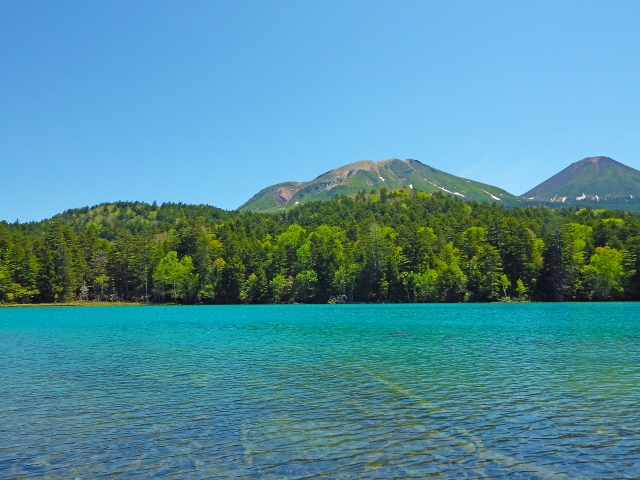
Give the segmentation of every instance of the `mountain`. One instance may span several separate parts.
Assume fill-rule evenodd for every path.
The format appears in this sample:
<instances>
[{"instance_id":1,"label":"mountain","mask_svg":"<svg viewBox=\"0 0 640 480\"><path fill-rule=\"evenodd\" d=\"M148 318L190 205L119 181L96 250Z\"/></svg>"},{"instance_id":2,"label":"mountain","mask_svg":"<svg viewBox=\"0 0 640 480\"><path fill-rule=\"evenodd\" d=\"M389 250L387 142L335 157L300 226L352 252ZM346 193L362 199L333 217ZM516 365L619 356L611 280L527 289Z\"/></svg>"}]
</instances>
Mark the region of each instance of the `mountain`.
<instances>
[{"instance_id":1,"label":"mountain","mask_svg":"<svg viewBox=\"0 0 640 480\"><path fill-rule=\"evenodd\" d=\"M271 212L282 210L311 201L320 201L341 195L351 196L362 190L368 192L373 189L386 188L390 190L403 189L407 190L414 189L431 193L440 192L468 200L495 202L511 205L527 201L496 187L452 175L424 164L417 160L411 159L403 160L391 159L379 161L362 160L327 172L308 182L285 182L270 186L260 191L238 209L242 211Z\"/></svg>"},{"instance_id":2,"label":"mountain","mask_svg":"<svg viewBox=\"0 0 640 480\"><path fill-rule=\"evenodd\" d=\"M571 203L582 203L607 202L621 206L626 203L635 203L640 196L640 172L608 157L600 156L596 157L589 157L574 163L521 196L527 199L548 202Z\"/></svg>"}]
</instances>

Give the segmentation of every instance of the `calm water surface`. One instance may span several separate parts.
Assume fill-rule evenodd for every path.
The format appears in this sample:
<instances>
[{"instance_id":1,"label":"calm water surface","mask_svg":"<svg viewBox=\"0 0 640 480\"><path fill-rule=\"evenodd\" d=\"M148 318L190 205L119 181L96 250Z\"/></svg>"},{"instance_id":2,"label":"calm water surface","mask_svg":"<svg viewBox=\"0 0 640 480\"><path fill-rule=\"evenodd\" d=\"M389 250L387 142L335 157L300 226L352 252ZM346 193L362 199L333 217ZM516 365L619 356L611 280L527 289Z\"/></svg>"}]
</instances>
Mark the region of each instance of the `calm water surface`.
<instances>
[{"instance_id":1,"label":"calm water surface","mask_svg":"<svg viewBox=\"0 0 640 480\"><path fill-rule=\"evenodd\" d=\"M526 478L639 478L640 470L640 304L422 305L44 308L0 309L0 478L164 477L355 478L493 477Z\"/></svg>"}]
</instances>

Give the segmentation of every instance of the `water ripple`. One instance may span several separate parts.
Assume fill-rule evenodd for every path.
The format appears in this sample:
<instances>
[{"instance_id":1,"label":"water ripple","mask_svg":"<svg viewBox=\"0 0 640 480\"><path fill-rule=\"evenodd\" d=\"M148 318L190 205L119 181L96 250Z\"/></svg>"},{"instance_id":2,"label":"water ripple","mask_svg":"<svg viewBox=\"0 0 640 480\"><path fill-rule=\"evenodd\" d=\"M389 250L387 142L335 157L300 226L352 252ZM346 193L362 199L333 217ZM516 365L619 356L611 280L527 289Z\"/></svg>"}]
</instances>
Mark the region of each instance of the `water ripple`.
<instances>
[{"instance_id":1,"label":"water ripple","mask_svg":"<svg viewBox=\"0 0 640 480\"><path fill-rule=\"evenodd\" d=\"M181 478L428 478L640 478L640 327L635 304L522 305L430 305L198 307L3 309L0 317L0 477L15 478L154 477Z\"/></svg>"}]
</instances>

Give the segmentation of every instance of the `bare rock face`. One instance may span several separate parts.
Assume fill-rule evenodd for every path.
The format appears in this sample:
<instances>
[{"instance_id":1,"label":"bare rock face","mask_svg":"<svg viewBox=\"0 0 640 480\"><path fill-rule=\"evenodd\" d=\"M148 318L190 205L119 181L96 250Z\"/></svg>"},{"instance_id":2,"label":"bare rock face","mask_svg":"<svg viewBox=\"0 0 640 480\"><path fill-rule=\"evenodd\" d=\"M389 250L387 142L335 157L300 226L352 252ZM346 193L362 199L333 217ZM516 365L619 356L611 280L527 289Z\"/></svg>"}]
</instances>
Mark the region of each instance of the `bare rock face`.
<instances>
[{"instance_id":1,"label":"bare rock face","mask_svg":"<svg viewBox=\"0 0 640 480\"><path fill-rule=\"evenodd\" d=\"M294 189L290 188L279 188L276 192L277 200L277 204L280 205L286 205L290 201L294 194Z\"/></svg>"}]
</instances>

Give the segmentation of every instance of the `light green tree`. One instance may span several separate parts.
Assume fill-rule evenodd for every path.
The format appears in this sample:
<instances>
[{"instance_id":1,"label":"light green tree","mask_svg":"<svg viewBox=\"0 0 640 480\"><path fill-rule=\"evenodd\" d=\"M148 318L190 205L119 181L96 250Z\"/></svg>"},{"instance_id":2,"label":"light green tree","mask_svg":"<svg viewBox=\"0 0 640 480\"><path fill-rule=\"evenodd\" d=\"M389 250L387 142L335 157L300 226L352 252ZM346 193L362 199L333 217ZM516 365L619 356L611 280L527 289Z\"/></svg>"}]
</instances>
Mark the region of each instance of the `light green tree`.
<instances>
[{"instance_id":1,"label":"light green tree","mask_svg":"<svg viewBox=\"0 0 640 480\"><path fill-rule=\"evenodd\" d=\"M269 287L271 294L272 301L275 303L281 303L282 299L290 294L293 285L293 281L291 277L286 277L280 274L274 277L269 283Z\"/></svg>"},{"instance_id":2,"label":"light green tree","mask_svg":"<svg viewBox=\"0 0 640 480\"><path fill-rule=\"evenodd\" d=\"M0 302L9 302L13 301L14 297L13 290L13 284L9 270L5 266L0 263Z\"/></svg>"},{"instance_id":3,"label":"light green tree","mask_svg":"<svg viewBox=\"0 0 640 480\"><path fill-rule=\"evenodd\" d=\"M156 292L163 297L168 293L174 301L182 300L185 302L190 302L195 298L195 294L198 282L198 276L194 271L193 263L190 257L186 256L179 260L175 251L170 251L159 262L153 274L154 285Z\"/></svg>"},{"instance_id":4,"label":"light green tree","mask_svg":"<svg viewBox=\"0 0 640 480\"><path fill-rule=\"evenodd\" d=\"M299 268L304 269L309 260L309 253L308 249L299 253L298 251L305 241L306 237L306 230L296 224L288 225L288 229L276 238L276 247L283 253L284 263L288 268L287 273L292 276L297 273Z\"/></svg>"},{"instance_id":5,"label":"light green tree","mask_svg":"<svg viewBox=\"0 0 640 480\"><path fill-rule=\"evenodd\" d=\"M459 250L450 243L443 246L436 262L436 270L437 278L436 283L437 295L440 301L447 302L456 302L461 301L464 297L466 281L466 276L460 266L461 255Z\"/></svg>"},{"instance_id":6,"label":"light green tree","mask_svg":"<svg viewBox=\"0 0 640 480\"><path fill-rule=\"evenodd\" d=\"M352 263L345 265L341 265L335 272L333 282L333 286L337 292L352 299L353 293L355 286L356 279L361 269L359 265Z\"/></svg>"},{"instance_id":7,"label":"light green tree","mask_svg":"<svg viewBox=\"0 0 640 480\"><path fill-rule=\"evenodd\" d=\"M623 269L624 252L608 246L603 247L597 247L595 253L591 256L589 264L585 269L585 275L593 294L593 298L600 300L610 300L622 295L623 291L624 267Z\"/></svg>"},{"instance_id":8,"label":"light green tree","mask_svg":"<svg viewBox=\"0 0 640 480\"><path fill-rule=\"evenodd\" d=\"M226 263L223 258L217 258L213 261L208 262L207 269L200 278L203 280L199 295L203 300L212 301L216 298L222 278L223 271L226 267Z\"/></svg>"},{"instance_id":9,"label":"light green tree","mask_svg":"<svg viewBox=\"0 0 640 480\"><path fill-rule=\"evenodd\" d=\"M436 271L432 269L426 269L425 271L415 274L414 279L414 298L420 302L434 302L438 300L437 291L437 285L438 277Z\"/></svg>"},{"instance_id":10,"label":"light green tree","mask_svg":"<svg viewBox=\"0 0 640 480\"><path fill-rule=\"evenodd\" d=\"M504 274L501 273L497 275L495 280L498 287L499 286L502 290L503 296L504 298L508 298L508 289L510 288L511 284L510 279L509 281L508 277Z\"/></svg>"},{"instance_id":11,"label":"light green tree","mask_svg":"<svg viewBox=\"0 0 640 480\"><path fill-rule=\"evenodd\" d=\"M307 270L297 274L294 281L294 291L296 300L303 302L309 301L315 294L318 278L316 272L312 270Z\"/></svg>"},{"instance_id":12,"label":"light green tree","mask_svg":"<svg viewBox=\"0 0 640 480\"><path fill-rule=\"evenodd\" d=\"M240 300L247 303L261 303L265 301L268 287L264 271L260 270L256 273L251 273L242 286L240 293Z\"/></svg>"}]
</instances>

